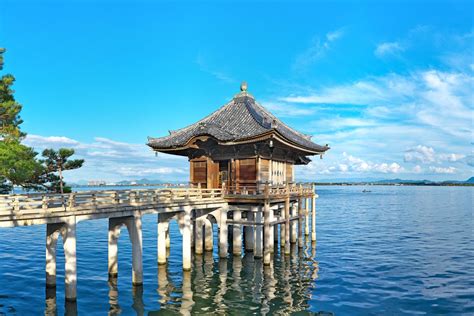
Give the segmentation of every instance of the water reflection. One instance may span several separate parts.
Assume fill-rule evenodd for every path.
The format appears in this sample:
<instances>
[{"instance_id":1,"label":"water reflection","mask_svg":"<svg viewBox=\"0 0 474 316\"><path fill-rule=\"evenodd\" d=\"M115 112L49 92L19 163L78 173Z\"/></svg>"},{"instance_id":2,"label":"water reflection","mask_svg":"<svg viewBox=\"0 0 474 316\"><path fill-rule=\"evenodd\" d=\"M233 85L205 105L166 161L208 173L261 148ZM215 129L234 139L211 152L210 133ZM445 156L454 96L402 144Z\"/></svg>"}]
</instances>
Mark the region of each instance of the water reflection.
<instances>
[{"instance_id":1,"label":"water reflection","mask_svg":"<svg viewBox=\"0 0 474 316\"><path fill-rule=\"evenodd\" d=\"M46 288L45 299L45 316L54 316L58 315L57 303L56 292L56 288L54 287L48 287ZM65 301L65 311L64 315L67 316L76 316L78 315L77 306L77 302L75 302Z\"/></svg>"},{"instance_id":2,"label":"water reflection","mask_svg":"<svg viewBox=\"0 0 474 316\"><path fill-rule=\"evenodd\" d=\"M152 315L167 312L171 314L191 315L196 313L201 314L222 314L237 313L241 311L263 315L284 314L307 310L309 306L310 294L318 274L318 262L313 259L316 253L315 244L307 241L304 248L298 249L297 244L292 245L290 256L280 255L276 252L270 265L265 266L260 258L255 260L252 253L246 253L243 257L237 256L231 256L227 259L218 259L210 252L194 256L193 265L193 271L183 271L180 279L170 278L169 265L159 265L157 269L157 291L160 311L146 311L143 297L143 286L133 286L131 291L132 307L136 315ZM121 308L119 297L120 291L117 284L117 278L109 278L108 283L109 306L108 315L118 315L123 314L125 310ZM55 288L46 288L45 315L54 315L58 314ZM77 303L66 302L65 307L65 315L77 315ZM125 290L121 295L127 295Z\"/></svg>"},{"instance_id":3,"label":"water reflection","mask_svg":"<svg viewBox=\"0 0 474 316\"><path fill-rule=\"evenodd\" d=\"M304 248L298 249L297 245L292 245L290 256L280 256L277 252L270 266L264 266L262 260L253 258L252 253L248 253L243 256L231 256L227 259L220 259L213 257L211 252L194 256L192 272L183 272L182 287L172 286L166 266L159 266L158 271L158 290L161 312L178 313L184 315L199 313L227 314L232 312L245 311L263 315L284 314L307 310L314 282L318 275L318 263L313 259L316 251L315 245L306 239Z\"/></svg>"}]
</instances>

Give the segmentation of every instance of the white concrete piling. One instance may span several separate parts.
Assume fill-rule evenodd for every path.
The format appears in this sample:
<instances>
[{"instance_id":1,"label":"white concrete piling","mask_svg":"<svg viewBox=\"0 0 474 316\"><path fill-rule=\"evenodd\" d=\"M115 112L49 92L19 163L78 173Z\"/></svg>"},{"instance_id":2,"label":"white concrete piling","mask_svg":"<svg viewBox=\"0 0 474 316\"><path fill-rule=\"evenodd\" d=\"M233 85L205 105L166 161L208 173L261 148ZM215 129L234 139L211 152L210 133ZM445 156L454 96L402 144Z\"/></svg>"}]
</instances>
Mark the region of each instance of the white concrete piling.
<instances>
[{"instance_id":1,"label":"white concrete piling","mask_svg":"<svg viewBox=\"0 0 474 316\"><path fill-rule=\"evenodd\" d=\"M234 223L233 226L233 255L237 256L241 256L242 252L242 234L241 225L239 224ZM241 211L239 210L234 210L233 213L233 220L236 221L241 221Z\"/></svg>"},{"instance_id":2,"label":"white concrete piling","mask_svg":"<svg viewBox=\"0 0 474 316\"><path fill-rule=\"evenodd\" d=\"M62 238L65 258L65 297L66 301L76 301L77 297L77 279L76 256L76 220L75 216L68 216L63 223L51 224L47 224L46 253L46 283L47 287L56 287L56 253L57 241L60 233Z\"/></svg>"},{"instance_id":3,"label":"white concrete piling","mask_svg":"<svg viewBox=\"0 0 474 316\"><path fill-rule=\"evenodd\" d=\"M165 214L160 214L158 219L157 231L158 233L157 248L158 265L163 265L167 263L167 238L169 235L169 224L167 218L165 218Z\"/></svg>"},{"instance_id":4,"label":"white concrete piling","mask_svg":"<svg viewBox=\"0 0 474 316\"><path fill-rule=\"evenodd\" d=\"M263 216L261 207L257 206L252 206L252 211L255 215L255 220L256 224L255 231L255 239L254 254L254 258L255 258L259 259L263 257L263 225L262 227L263 221Z\"/></svg>"},{"instance_id":5,"label":"white concrete piling","mask_svg":"<svg viewBox=\"0 0 474 316\"><path fill-rule=\"evenodd\" d=\"M292 222L291 220L291 238L290 242L293 244L297 242L297 222L293 220ZM291 216L293 217L297 216L297 203L293 203L291 209Z\"/></svg>"},{"instance_id":6,"label":"white concrete piling","mask_svg":"<svg viewBox=\"0 0 474 316\"><path fill-rule=\"evenodd\" d=\"M203 253L203 229L204 223L202 219L197 219L194 226L195 231L194 236L194 242L195 240L194 246L195 250L195 254L200 255L204 254Z\"/></svg>"},{"instance_id":7,"label":"white concrete piling","mask_svg":"<svg viewBox=\"0 0 474 316\"><path fill-rule=\"evenodd\" d=\"M212 252L213 250L213 227L212 222L208 219L206 218L204 221L204 226L205 224L204 231L204 247L206 252Z\"/></svg>"},{"instance_id":8,"label":"white concrete piling","mask_svg":"<svg viewBox=\"0 0 474 316\"><path fill-rule=\"evenodd\" d=\"M220 212L219 237L219 257L222 258L227 258L228 248L228 232L227 217L228 207L223 207Z\"/></svg>"},{"instance_id":9,"label":"white concrete piling","mask_svg":"<svg viewBox=\"0 0 474 316\"><path fill-rule=\"evenodd\" d=\"M183 222L182 245L183 271L191 271L191 213L192 209L189 207L185 207L183 214Z\"/></svg>"},{"instance_id":10,"label":"white concrete piling","mask_svg":"<svg viewBox=\"0 0 474 316\"><path fill-rule=\"evenodd\" d=\"M255 238L255 234L254 227L252 226L246 226L244 227L245 235L245 251L248 252L253 252L254 250ZM252 211L248 211L250 212L247 212L247 220L251 222L252 221L254 221L254 214Z\"/></svg>"},{"instance_id":11,"label":"white concrete piling","mask_svg":"<svg viewBox=\"0 0 474 316\"><path fill-rule=\"evenodd\" d=\"M313 242L316 241L316 199L314 196L312 199L312 211L312 240Z\"/></svg>"}]
</instances>

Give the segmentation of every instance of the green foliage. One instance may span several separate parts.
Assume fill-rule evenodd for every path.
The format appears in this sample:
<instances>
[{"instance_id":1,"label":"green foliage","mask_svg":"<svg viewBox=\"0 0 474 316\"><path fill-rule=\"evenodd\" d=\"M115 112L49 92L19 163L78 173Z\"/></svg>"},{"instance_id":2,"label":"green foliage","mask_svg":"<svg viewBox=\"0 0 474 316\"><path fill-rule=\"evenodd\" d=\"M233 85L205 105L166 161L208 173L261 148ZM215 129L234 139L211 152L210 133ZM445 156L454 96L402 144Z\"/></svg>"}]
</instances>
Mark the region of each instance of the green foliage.
<instances>
[{"instance_id":1,"label":"green foliage","mask_svg":"<svg viewBox=\"0 0 474 316\"><path fill-rule=\"evenodd\" d=\"M73 149L61 148L59 150L49 149L45 149L41 155L45 158L42 162L46 170L46 178L48 183L47 190L52 192L65 193L70 192L70 187L65 186L63 179L63 172L67 170L71 170L76 169L82 167L84 161L83 159L69 160L69 159L75 152Z\"/></svg>"},{"instance_id":2,"label":"green foliage","mask_svg":"<svg viewBox=\"0 0 474 316\"><path fill-rule=\"evenodd\" d=\"M20 186L26 189L43 190L47 190L53 192L67 193L71 191L70 187L65 187L63 180L62 171L80 168L84 161L82 160L67 160L74 154L74 150L70 149L62 148L57 151L50 149L46 149L43 153L44 160L39 160L36 158L37 154L33 149L21 144L20 141L26 134L21 131L19 126L23 122L19 115L21 111L22 107L14 98L12 87L15 79L12 75L7 74L0 77L0 194L10 193L14 186ZM0 47L0 70L3 70L3 54L6 50Z\"/></svg>"},{"instance_id":3,"label":"green foliage","mask_svg":"<svg viewBox=\"0 0 474 316\"><path fill-rule=\"evenodd\" d=\"M3 68L4 61L3 56L3 52L4 54L5 50L4 48L0 48L0 70L4 69Z\"/></svg>"},{"instance_id":4,"label":"green foliage","mask_svg":"<svg viewBox=\"0 0 474 316\"><path fill-rule=\"evenodd\" d=\"M19 125L23 122L19 115L22 107L14 98L12 87L14 83L15 79L11 74L5 74L0 79L0 138L4 141L14 141L19 139L25 135L25 134L20 131ZM3 54L5 50L0 48L0 69L2 69L3 61Z\"/></svg>"},{"instance_id":5,"label":"green foliage","mask_svg":"<svg viewBox=\"0 0 474 316\"><path fill-rule=\"evenodd\" d=\"M37 154L34 150L15 141L6 142L2 141L0 144L0 193L10 193L13 185L21 186L26 189L41 189L45 169L36 158Z\"/></svg>"}]
</instances>

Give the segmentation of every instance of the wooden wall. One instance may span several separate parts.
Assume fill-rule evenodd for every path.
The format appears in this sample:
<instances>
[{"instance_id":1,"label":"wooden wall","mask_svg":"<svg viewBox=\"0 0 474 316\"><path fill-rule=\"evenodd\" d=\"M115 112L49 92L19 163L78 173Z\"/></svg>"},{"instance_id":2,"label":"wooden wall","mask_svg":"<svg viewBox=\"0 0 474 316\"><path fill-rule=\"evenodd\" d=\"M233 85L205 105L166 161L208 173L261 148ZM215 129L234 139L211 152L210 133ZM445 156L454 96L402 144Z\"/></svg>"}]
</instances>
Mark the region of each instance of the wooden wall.
<instances>
[{"instance_id":1,"label":"wooden wall","mask_svg":"<svg viewBox=\"0 0 474 316\"><path fill-rule=\"evenodd\" d=\"M220 185L218 184L219 172L219 164L212 161L212 159L205 157L201 157L190 160L190 182L196 186L200 184L202 188L216 188Z\"/></svg>"},{"instance_id":2,"label":"wooden wall","mask_svg":"<svg viewBox=\"0 0 474 316\"><path fill-rule=\"evenodd\" d=\"M245 159L234 159L228 162L228 181L227 185L233 187L255 187L257 183L269 183L277 185L283 185L288 182L294 182L294 168L293 164L284 162L260 158L249 158ZM221 184L219 182L219 162L214 162L211 158L205 157L201 157L190 160L190 182L196 186L200 184L202 188L219 188Z\"/></svg>"}]
</instances>

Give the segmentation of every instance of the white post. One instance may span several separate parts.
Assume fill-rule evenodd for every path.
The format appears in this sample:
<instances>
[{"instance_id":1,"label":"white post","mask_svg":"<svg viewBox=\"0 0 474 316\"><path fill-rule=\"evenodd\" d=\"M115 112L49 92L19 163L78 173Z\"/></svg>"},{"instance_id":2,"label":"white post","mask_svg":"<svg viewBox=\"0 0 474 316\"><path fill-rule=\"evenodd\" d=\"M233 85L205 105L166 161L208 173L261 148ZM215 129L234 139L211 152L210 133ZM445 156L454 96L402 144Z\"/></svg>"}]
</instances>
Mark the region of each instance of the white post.
<instances>
[{"instance_id":1,"label":"white post","mask_svg":"<svg viewBox=\"0 0 474 316\"><path fill-rule=\"evenodd\" d=\"M164 214L159 214L158 217L157 233L158 233L157 249L158 255L158 263L159 265L163 265L167 263L167 249L166 251L167 245L167 239L169 224L164 218Z\"/></svg>"},{"instance_id":2,"label":"white post","mask_svg":"<svg viewBox=\"0 0 474 316\"><path fill-rule=\"evenodd\" d=\"M296 243L297 237L297 224L294 220L292 221L291 222L291 243ZM292 214L291 215L292 217L296 216L297 212L297 207L296 203L293 203L291 210Z\"/></svg>"},{"instance_id":3,"label":"white post","mask_svg":"<svg viewBox=\"0 0 474 316\"><path fill-rule=\"evenodd\" d=\"M65 257L65 297L66 301L76 301L77 297L77 281L76 258L76 220L74 216L68 218L61 231L63 240L63 244Z\"/></svg>"},{"instance_id":4,"label":"white post","mask_svg":"<svg viewBox=\"0 0 474 316\"><path fill-rule=\"evenodd\" d=\"M169 222L166 229L166 248L169 249L170 247L170 241L169 226Z\"/></svg>"},{"instance_id":5,"label":"white post","mask_svg":"<svg viewBox=\"0 0 474 316\"><path fill-rule=\"evenodd\" d=\"M285 245L284 243L285 250L284 248L285 255L289 255L291 254L290 235L290 207L289 196L287 196L285 202L285 231L284 229L285 235Z\"/></svg>"},{"instance_id":6,"label":"white post","mask_svg":"<svg viewBox=\"0 0 474 316\"><path fill-rule=\"evenodd\" d=\"M254 254L254 258L262 258L263 256L263 225L262 227L263 221L263 216L261 207L257 206L252 206L252 211L255 215L256 228L255 229L255 241Z\"/></svg>"},{"instance_id":7,"label":"white post","mask_svg":"<svg viewBox=\"0 0 474 316\"><path fill-rule=\"evenodd\" d=\"M116 278L118 275L118 239L120 235L120 224L115 221L114 218L109 218L108 235L108 272L109 278Z\"/></svg>"},{"instance_id":8,"label":"white post","mask_svg":"<svg viewBox=\"0 0 474 316\"><path fill-rule=\"evenodd\" d=\"M269 210L269 214L268 219L269 223L268 232L268 244L270 253L274 253L274 230L273 226L269 225L274 221L274 210L270 209Z\"/></svg>"},{"instance_id":9,"label":"white post","mask_svg":"<svg viewBox=\"0 0 474 316\"><path fill-rule=\"evenodd\" d=\"M197 219L195 222L194 228L195 230L194 238L195 244L195 254L200 255L204 254L203 253L203 224L204 224L202 219Z\"/></svg>"},{"instance_id":10,"label":"white post","mask_svg":"<svg viewBox=\"0 0 474 316\"><path fill-rule=\"evenodd\" d=\"M239 224L234 223L233 226L233 255L240 256L241 256L242 250L242 238L241 225ZM239 210L234 210L233 213L233 220L236 221L240 221L241 219L241 211Z\"/></svg>"},{"instance_id":11,"label":"white post","mask_svg":"<svg viewBox=\"0 0 474 316\"><path fill-rule=\"evenodd\" d=\"M137 211L134 216L126 220L126 224L128 229L129 235L132 245L132 285L143 285L143 277L142 254L142 231L141 216L139 212Z\"/></svg>"},{"instance_id":12,"label":"white post","mask_svg":"<svg viewBox=\"0 0 474 316\"><path fill-rule=\"evenodd\" d=\"M204 244L205 242L204 248L205 246L205 251L209 251L212 252L213 250L213 227L212 223L209 219L205 219L204 224L205 222L205 237Z\"/></svg>"},{"instance_id":13,"label":"white post","mask_svg":"<svg viewBox=\"0 0 474 316\"><path fill-rule=\"evenodd\" d=\"M308 198L303 198L303 199L305 202L305 235L308 236L309 234L309 200Z\"/></svg>"},{"instance_id":14,"label":"white post","mask_svg":"<svg viewBox=\"0 0 474 316\"><path fill-rule=\"evenodd\" d=\"M250 252L254 251L254 246L255 242L254 237L255 234L253 226L246 226L244 227L245 233L245 248L246 252ZM253 212L249 211L248 213L247 211L247 221L251 222L254 221L254 216Z\"/></svg>"},{"instance_id":15,"label":"white post","mask_svg":"<svg viewBox=\"0 0 474 316\"><path fill-rule=\"evenodd\" d=\"M301 248L302 248L304 243L303 236L303 215L304 217L303 210L303 206L302 204L303 198L301 198L299 199L298 208L298 247Z\"/></svg>"},{"instance_id":16,"label":"white post","mask_svg":"<svg viewBox=\"0 0 474 316\"><path fill-rule=\"evenodd\" d=\"M272 241L273 243L273 236L271 236L271 232L273 232L270 225L270 211L271 213L270 206L268 200L266 200L264 206L264 258L264 265L269 265L271 260L271 252L270 247Z\"/></svg>"},{"instance_id":17,"label":"white post","mask_svg":"<svg viewBox=\"0 0 474 316\"><path fill-rule=\"evenodd\" d=\"M191 213L192 209L189 207L185 207L183 217L184 224L183 227L182 250L183 266L183 270L186 271L190 271L191 269Z\"/></svg>"},{"instance_id":18,"label":"white post","mask_svg":"<svg viewBox=\"0 0 474 316\"><path fill-rule=\"evenodd\" d=\"M59 224L47 224L46 235L46 268L45 266L46 274L46 287L56 287L56 251L57 243L59 232L61 225Z\"/></svg>"},{"instance_id":19,"label":"white post","mask_svg":"<svg viewBox=\"0 0 474 316\"><path fill-rule=\"evenodd\" d=\"M280 229L280 247L285 247L286 237L286 221L280 224L279 223ZM286 217L286 203L283 209L282 208L280 213L281 215L281 219L285 219Z\"/></svg>"},{"instance_id":20,"label":"white post","mask_svg":"<svg viewBox=\"0 0 474 316\"><path fill-rule=\"evenodd\" d=\"M312 201L312 241L316 241L316 197L313 196Z\"/></svg>"},{"instance_id":21,"label":"white post","mask_svg":"<svg viewBox=\"0 0 474 316\"><path fill-rule=\"evenodd\" d=\"M225 258L227 257L228 247L228 236L227 215L228 208L224 206L221 210L220 214L219 235L219 257L221 258Z\"/></svg>"}]
</instances>

